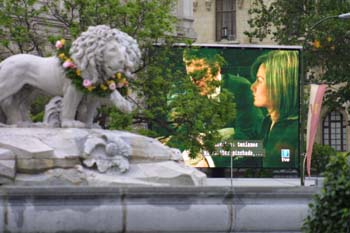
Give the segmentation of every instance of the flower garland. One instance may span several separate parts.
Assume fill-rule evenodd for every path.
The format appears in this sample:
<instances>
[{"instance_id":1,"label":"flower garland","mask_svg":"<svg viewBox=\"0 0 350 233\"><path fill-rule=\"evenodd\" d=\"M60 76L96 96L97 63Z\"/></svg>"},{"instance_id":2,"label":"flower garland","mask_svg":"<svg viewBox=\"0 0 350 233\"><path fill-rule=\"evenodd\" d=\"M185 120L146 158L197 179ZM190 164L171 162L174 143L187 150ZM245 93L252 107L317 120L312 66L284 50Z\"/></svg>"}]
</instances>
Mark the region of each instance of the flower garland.
<instances>
[{"instance_id":1,"label":"flower garland","mask_svg":"<svg viewBox=\"0 0 350 233\"><path fill-rule=\"evenodd\" d=\"M74 61L70 58L69 53L70 46L64 46L67 44L65 40L61 39L56 42L55 46L57 50L57 56L60 60L61 64L65 70L66 76L67 78L71 79L76 88L86 94L91 93L101 97L105 97L112 93L115 90L117 90L124 96L128 95L128 82L126 78L123 74L119 72L117 73L102 84L95 85L89 80L81 78L81 72L74 63Z\"/></svg>"}]
</instances>

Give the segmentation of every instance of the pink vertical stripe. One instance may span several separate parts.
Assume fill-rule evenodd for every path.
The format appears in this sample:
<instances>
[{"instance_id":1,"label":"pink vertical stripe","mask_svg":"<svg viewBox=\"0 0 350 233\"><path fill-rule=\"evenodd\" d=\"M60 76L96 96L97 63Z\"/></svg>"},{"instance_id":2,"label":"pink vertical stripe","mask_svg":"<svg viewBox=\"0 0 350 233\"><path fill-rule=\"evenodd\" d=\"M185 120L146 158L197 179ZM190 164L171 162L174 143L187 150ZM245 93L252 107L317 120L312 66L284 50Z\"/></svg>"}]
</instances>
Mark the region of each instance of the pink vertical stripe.
<instances>
[{"instance_id":1,"label":"pink vertical stripe","mask_svg":"<svg viewBox=\"0 0 350 233\"><path fill-rule=\"evenodd\" d=\"M311 174L311 161L313 146L320 116L321 109L323 97L327 87L327 85L323 84L321 85L311 86L312 90L310 91L315 91L315 96L313 103L311 102L313 98L311 98L311 92L310 97L310 105L309 114L311 114L311 116L309 115L307 130L307 149L306 153L307 165L307 173L309 177ZM311 84L314 85L316 84Z\"/></svg>"}]
</instances>

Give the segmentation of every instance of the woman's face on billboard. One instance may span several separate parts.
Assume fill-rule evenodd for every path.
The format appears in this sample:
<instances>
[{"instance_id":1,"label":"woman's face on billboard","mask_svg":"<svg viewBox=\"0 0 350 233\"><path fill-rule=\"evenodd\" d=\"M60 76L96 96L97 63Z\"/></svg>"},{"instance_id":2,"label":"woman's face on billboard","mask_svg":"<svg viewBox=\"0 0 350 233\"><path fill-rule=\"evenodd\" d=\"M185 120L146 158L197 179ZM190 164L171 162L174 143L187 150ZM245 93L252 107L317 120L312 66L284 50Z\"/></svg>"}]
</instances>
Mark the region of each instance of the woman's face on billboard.
<instances>
[{"instance_id":1,"label":"woman's face on billboard","mask_svg":"<svg viewBox=\"0 0 350 233\"><path fill-rule=\"evenodd\" d=\"M266 84L266 68L264 64L261 64L259 68L256 77L256 81L252 84L251 89L253 93L254 99L254 105L257 107L264 107L268 109L272 109L272 104L268 96L268 90Z\"/></svg>"}]
</instances>

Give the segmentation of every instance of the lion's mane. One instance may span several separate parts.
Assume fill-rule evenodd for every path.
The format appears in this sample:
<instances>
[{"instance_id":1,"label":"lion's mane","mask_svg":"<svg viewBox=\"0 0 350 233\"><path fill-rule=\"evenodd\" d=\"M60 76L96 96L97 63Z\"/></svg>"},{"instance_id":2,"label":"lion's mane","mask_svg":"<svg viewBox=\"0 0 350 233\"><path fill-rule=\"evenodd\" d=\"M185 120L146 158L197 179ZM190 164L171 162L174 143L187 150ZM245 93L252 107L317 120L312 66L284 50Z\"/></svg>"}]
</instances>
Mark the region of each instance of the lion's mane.
<instances>
[{"instance_id":1,"label":"lion's mane","mask_svg":"<svg viewBox=\"0 0 350 233\"><path fill-rule=\"evenodd\" d=\"M123 57L120 71L129 76L135 71L141 59L141 54L136 40L125 33L116 29L112 29L108 26L104 25L99 25L97 26L90 26L87 31L83 32L72 44L70 51L71 58L72 58L77 66L82 72L83 79L89 79L94 83L98 83L102 80L106 80L106 71L103 64L105 62L103 54L106 44L114 39L117 43L121 52Z\"/></svg>"}]
</instances>

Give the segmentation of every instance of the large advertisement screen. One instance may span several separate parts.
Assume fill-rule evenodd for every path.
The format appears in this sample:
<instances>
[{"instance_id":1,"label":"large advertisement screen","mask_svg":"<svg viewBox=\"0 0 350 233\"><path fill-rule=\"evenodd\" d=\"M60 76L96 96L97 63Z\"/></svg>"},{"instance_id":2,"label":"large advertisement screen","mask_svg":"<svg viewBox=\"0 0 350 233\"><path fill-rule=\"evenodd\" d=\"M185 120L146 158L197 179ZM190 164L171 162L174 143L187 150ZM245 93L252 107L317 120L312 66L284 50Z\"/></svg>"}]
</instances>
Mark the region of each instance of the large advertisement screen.
<instances>
[{"instance_id":1,"label":"large advertisement screen","mask_svg":"<svg viewBox=\"0 0 350 233\"><path fill-rule=\"evenodd\" d=\"M201 88L201 93L209 98L216 98L220 92L225 91L233 95L235 114L225 127L218 129L223 141L215 145L217 149L214 153L203 150L194 160L187 155L186 148L182 150L186 163L192 166L201 167L225 167L248 168L295 169L299 168L300 140L300 75L301 71L300 48L296 46L277 46L271 47L202 45L198 45L189 47L177 47L177 56L174 60L179 61L179 54L182 54L182 61L185 69L195 85ZM206 81L220 81L220 86L211 90Z\"/></svg>"}]
</instances>

